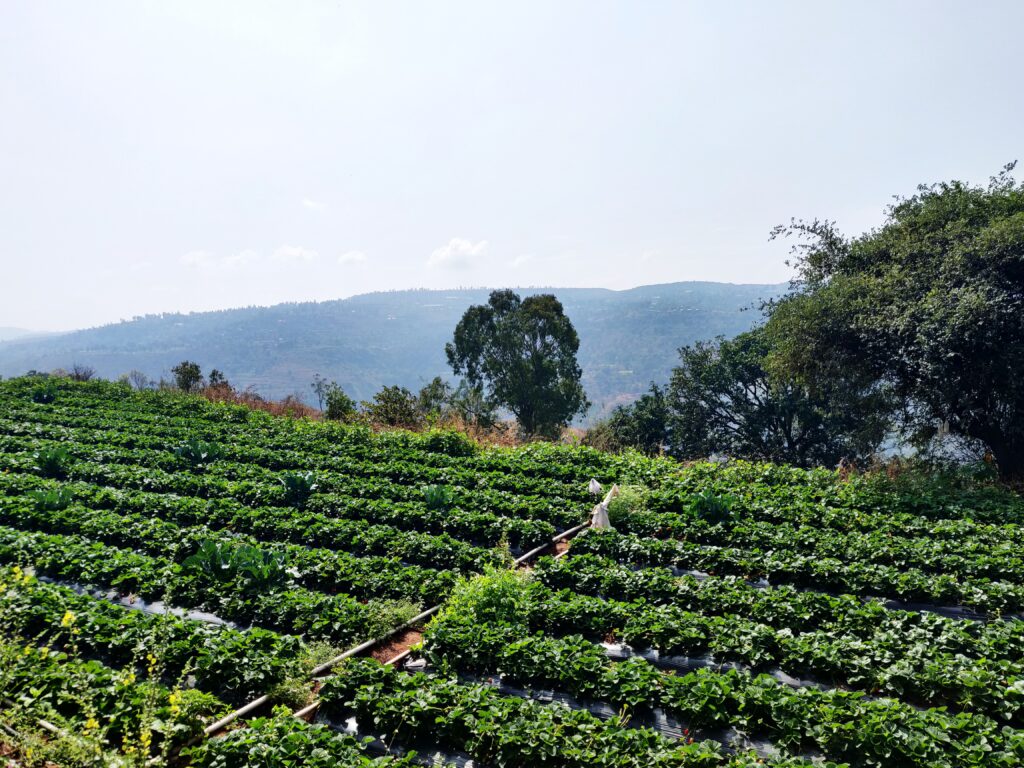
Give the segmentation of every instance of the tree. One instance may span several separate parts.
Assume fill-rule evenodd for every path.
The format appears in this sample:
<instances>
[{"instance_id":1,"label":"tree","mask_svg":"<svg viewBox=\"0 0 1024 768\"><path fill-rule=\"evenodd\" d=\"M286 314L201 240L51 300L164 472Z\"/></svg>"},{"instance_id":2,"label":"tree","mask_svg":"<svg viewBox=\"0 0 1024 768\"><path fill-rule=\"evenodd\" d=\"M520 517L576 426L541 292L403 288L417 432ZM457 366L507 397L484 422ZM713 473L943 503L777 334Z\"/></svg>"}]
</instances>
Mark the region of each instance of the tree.
<instances>
[{"instance_id":1,"label":"tree","mask_svg":"<svg viewBox=\"0 0 1024 768\"><path fill-rule=\"evenodd\" d=\"M317 398L318 405L318 409L323 411L326 397L331 388L337 386L335 382L331 382L317 372L314 377L311 387Z\"/></svg>"},{"instance_id":2,"label":"tree","mask_svg":"<svg viewBox=\"0 0 1024 768\"><path fill-rule=\"evenodd\" d=\"M200 367L197 363L185 360L171 369L171 373L174 375L177 388L184 392L193 392L199 389L202 385L203 379Z\"/></svg>"},{"instance_id":3,"label":"tree","mask_svg":"<svg viewBox=\"0 0 1024 768\"><path fill-rule=\"evenodd\" d=\"M372 423L383 426L400 427L412 429L418 428L422 423L416 396L408 388L397 386L385 386L375 394L372 401L363 403L363 409Z\"/></svg>"},{"instance_id":4,"label":"tree","mask_svg":"<svg viewBox=\"0 0 1024 768\"><path fill-rule=\"evenodd\" d=\"M139 370L134 369L125 374L125 378L136 390L141 390L151 387L152 383L146 374Z\"/></svg>"},{"instance_id":5,"label":"tree","mask_svg":"<svg viewBox=\"0 0 1024 768\"><path fill-rule=\"evenodd\" d=\"M585 413L590 405L581 384L581 371L576 358L579 346L578 336L561 303L551 294L536 295L522 299L510 289L491 292L487 305L473 305L465 313L455 329L453 342L446 345L447 359L455 374L464 376L471 386L486 388L488 397L515 414L523 434L553 437L576 415Z\"/></svg>"},{"instance_id":6,"label":"tree","mask_svg":"<svg viewBox=\"0 0 1024 768\"><path fill-rule=\"evenodd\" d=\"M648 392L629 405L616 406L610 416L592 427L584 438L585 443L605 450L618 451L630 446L650 455L656 455L662 452L669 443L669 414L665 391L652 382Z\"/></svg>"},{"instance_id":7,"label":"tree","mask_svg":"<svg viewBox=\"0 0 1024 768\"><path fill-rule=\"evenodd\" d=\"M445 418L449 411L450 400L453 393L452 387L439 376L437 376L420 390L417 397L419 411L427 420L435 423Z\"/></svg>"},{"instance_id":8,"label":"tree","mask_svg":"<svg viewBox=\"0 0 1024 768\"><path fill-rule=\"evenodd\" d=\"M345 393L341 387L334 382L330 382L325 391L324 398L325 405L324 416L328 419L348 422L353 420L357 414L357 403Z\"/></svg>"},{"instance_id":9,"label":"tree","mask_svg":"<svg viewBox=\"0 0 1024 768\"><path fill-rule=\"evenodd\" d=\"M219 387L230 388L230 384L224 374L218 369L215 368L211 370L208 379L208 385L211 387Z\"/></svg>"},{"instance_id":10,"label":"tree","mask_svg":"<svg viewBox=\"0 0 1024 768\"><path fill-rule=\"evenodd\" d=\"M68 377L75 381L84 382L91 380L95 375L95 370L93 367L78 363L74 363L68 372Z\"/></svg>"},{"instance_id":11,"label":"tree","mask_svg":"<svg viewBox=\"0 0 1024 768\"><path fill-rule=\"evenodd\" d=\"M497 404L486 396L482 387L470 385L467 381L460 381L458 387L452 392L448 402L448 407L452 415L463 424L476 430L492 430L498 427L500 423Z\"/></svg>"},{"instance_id":12,"label":"tree","mask_svg":"<svg viewBox=\"0 0 1024 768\"><path fill-rule=\"evenodd\" d=\"M816 389L851 374L892 389L898 407L889 414L905 436L920 446L941 432L973 441L991 451L1003 479L1024 480L1024 185L1014 181L1011 164L984 187L957 181L920 187L913 197L899 199L888 208L885 224L850 240L839 233L831 221L794 222L774 233L801 237L795 251L799 278L790 294L771 307L767 331L774 340L770 366L777 375L795 377Z\"/></svg>"},{"instance_id":13,"label":"tree","mask_svg":"<svg viewBox=\"0 0 1024 768\"><path fill-rule=\"evenodd\" d=\"M885 421L879 417L878 395L842 381L813 393L795 381L772 380L765 364L771 347L763 328L739 335L734 339L699 343L680 349L681 366L674 369L667 396L671 437L670 454L681 459L696 459L720 452L745 458L784 462L803 466L834 465L841 459L857 460L874 453L885 434Z\"/></svg>"}]
</instances>

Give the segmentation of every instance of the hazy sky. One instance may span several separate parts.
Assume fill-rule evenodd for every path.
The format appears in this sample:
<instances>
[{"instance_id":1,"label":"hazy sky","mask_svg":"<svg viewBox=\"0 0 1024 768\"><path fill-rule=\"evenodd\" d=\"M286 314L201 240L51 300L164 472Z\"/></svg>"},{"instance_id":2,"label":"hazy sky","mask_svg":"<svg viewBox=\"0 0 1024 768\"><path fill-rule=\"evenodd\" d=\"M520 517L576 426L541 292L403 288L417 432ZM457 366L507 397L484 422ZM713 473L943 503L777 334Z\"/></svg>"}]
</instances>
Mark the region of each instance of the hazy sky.
<instances>
[{"instance_id":1,"label":"hazy sky","mask_svg":"<svg viewBox=\"0 0 1024 768\"><path fill-rule=\"evenodd\" d=\"M337 298L379 289L497 285L565 285L619 288L683 279L770 283L787 279L786 246L766 241L770 228L795 216L835 218L849 232L876 225L893 193L910 193L919 182L955 178L983 181L1024 152L1024 90L1020 57L1024 2L629 2L348 2L312 0L272 3L6 0L0 11L0 325L64 330L148 313Z\"/></svg>"}]
</instances>

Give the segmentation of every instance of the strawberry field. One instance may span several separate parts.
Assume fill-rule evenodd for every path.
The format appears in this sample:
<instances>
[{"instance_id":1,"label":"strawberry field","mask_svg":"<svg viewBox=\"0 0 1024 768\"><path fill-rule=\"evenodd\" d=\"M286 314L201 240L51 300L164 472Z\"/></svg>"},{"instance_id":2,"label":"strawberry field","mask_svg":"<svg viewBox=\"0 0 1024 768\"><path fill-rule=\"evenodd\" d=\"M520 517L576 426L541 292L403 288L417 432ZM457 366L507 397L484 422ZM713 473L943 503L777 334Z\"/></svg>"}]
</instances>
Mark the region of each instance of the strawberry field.
<instances>
[{"instance_id":1,"label":"strawberry field","mask_svg":"<svg viewBox=\"0 0 1024 768\"><path fill-rule=\"evenodd\" d=\"M486 450L451 432L373 434L368 428L272 417L260 411L103 382L73 383L26 378L0 383L0 737L22 763L232 766L295 765L648 766L845 765L856 766L1015 766L1024 764L1024 506L1018 496L982 483L840 478L834 472L738 462L692 464L551 445ZM610 503L611 530L578 529L598 500L587 489L591 478L623 489Z\"/></svg>"}]
</instances>

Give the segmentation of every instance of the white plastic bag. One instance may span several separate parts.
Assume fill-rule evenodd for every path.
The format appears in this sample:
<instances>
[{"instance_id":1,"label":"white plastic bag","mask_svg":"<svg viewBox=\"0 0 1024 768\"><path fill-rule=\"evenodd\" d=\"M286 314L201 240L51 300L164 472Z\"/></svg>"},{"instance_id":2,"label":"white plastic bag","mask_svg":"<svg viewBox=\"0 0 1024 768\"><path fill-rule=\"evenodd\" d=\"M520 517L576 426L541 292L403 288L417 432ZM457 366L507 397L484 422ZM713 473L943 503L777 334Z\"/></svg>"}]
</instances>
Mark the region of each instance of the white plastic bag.
<instances>
[{"instance_id":1,"label":"white plastic bag","mask_svg":"<svg viewBox=\"0 0 1024 768\"><path fill-rule=\"evenodd\" d=\"M589 482L588 489L589 493L596 496L600 494L602 490L601 484L595 479L591 478Z\"/></svg>"}]
</instances>

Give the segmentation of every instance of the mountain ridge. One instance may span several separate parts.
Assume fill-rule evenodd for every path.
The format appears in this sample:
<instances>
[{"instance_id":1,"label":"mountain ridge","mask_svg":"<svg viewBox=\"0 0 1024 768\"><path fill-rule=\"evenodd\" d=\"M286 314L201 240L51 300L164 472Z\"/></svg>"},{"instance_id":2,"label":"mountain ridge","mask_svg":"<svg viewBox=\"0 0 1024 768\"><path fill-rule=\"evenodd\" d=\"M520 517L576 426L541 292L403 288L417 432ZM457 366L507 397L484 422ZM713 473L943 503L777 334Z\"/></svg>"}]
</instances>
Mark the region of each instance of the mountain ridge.
<instances>
[{"instance_id":1,"label":"mountain ridge","mask_svg":"<svg viewBox=\"0 0 1024 768\"><path fill-rule=\"evenodd\" d=\"M329 301L296 302L200 312L152 314L97 327L0 343L0 375L13 376L32 370L49 370L78 363L93 366L100 376L114 378L134 368L153 378L169 377L170 367L183 359L193 359L207 371L220 368L237 387L253 387L263 395L276 398L295 392L309 400L309 383L317 373L338 381L354 398L367 399L383 385L397 383L414 389L437 375L450 377L443 350L465 308L486 301L492 288L383 290ZM561 300L580 337L580 362L595 414L635 397L653 381L664 382L677 358L677 347L719 335L730 336L748 329L759 319L758 302L783 294L787 284L745 284L689 281L639 286L630 289L533 287L512 289L521 294L553 293Z\"/></svg>"}]
</instances>

